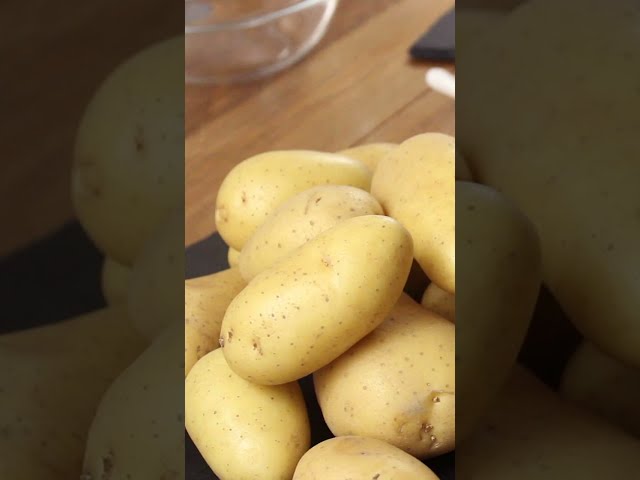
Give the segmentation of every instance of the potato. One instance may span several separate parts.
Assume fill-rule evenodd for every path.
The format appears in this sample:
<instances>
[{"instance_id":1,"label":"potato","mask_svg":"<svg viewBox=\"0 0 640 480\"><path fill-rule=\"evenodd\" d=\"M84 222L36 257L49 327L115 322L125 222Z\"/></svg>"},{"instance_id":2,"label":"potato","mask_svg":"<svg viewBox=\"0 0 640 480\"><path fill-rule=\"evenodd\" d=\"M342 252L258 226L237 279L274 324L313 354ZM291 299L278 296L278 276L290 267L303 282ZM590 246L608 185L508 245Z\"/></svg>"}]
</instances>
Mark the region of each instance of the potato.
<instances>
[{"instance_id":1,"label":"potato","mask_svg":"<svg viewBox=\"0 0 640 480\"><path fill-rule=\"evenodd\" d=\"M179 322L183 317L183 298L182 289L184 278L184 220L181 211L170 216L168 220L153 234L136 260L131 273L128 301L128 311L134 325L147 339L152 340L169 324Z\"/></svg>"},{"instance_id":2,"label":"potato","mask_svg":"<svg viewBox=\"0 0 640 480\"><path fill-rule=\"evenodd\" d=\"M108 256L125 265L131 265L147 239L172 208L182 206L184 198L184 153L183 40L182 36L154 45L137 54L117 68L98 89L88 106L81 121L77 135L72 172L72 201L79 220L97 246Z\"/></svg>"},{"instance_id":3,"label":"potato","mask_svg":"<svg viewBox=\"0 0 640 480\"><path fill-rule=\"evenodd\" d=\"M226 359L233 370L245 379L262 384L282 384L304 377L335 359L382 323L400 295L408 275L412 260L412 240L406 229L395 220L382 216L363 216L346 220L326 231L293 252L290 256L254 278L244 290L232 301L223 320L220 339Z\"/></svg>"},{"instance_id":4,"label":"potato","mask_svg":"<svg viewBox=\"0 0 640 480\"><path fill-rule=\"evenodd\" d=\"M436 284L432 283L428 285L428 286L423 295L421 303L427 309L454 323L455 323L455 296L441 289Z\"/></svg>"},{"instance_id":5,"label":"potato","mask_svg":"<svg viewBox=\"0 0 640 480\"><path fill-rule=\"evenodd\" d=\"M566 479L623 479L634 478L640 469L640 441L629 436L596 417L588 414L563 401L529 373L518 367L504 389L491 405L490 414L481 429L466 442L461 443L456 452L456 465L459 478L479 480L515 480Z\"/></svg>"},{"instance_id":6,"label":"potato","mask_svg":"<svg viewBox=\"0 0 640 480\"><path fill-rule=\"evenodd\" d=\"M185 425L190 436L208 464L222 480L286 480L291 479L297 463L310 445L310 428L305 403L300 387L296 382L275 386L260 386L247 381L236 375L227 364L221 350L217 350L208 354L195 365L186 379L185 390L185 402L186 410Z\"/></svg>"},{"instance_id":7,"label":"potato","mask_svg":"<svg viewBox=\"0 0 640 480\"><path fill-rule=\"evenodd\" d=\"M465 152L477 179L500 190L513 199L536 226L540 234L544 261L544 282L580 332L599 349L625 363L640 368L640 280L640 257L634 254L640 244L638 179L640 175L636 125L640 124L640 95L632 94L640 81L636 51L633 46L638 44L637 0L622 0L611 2L570 0L563 2L527 1L489 33L485 34L464 52L465 62L458 75L461 91L469 92L459 106L463 114L458 116L458 141ZM594 58L602 59L593 75ZM558 55L544 55L553 50ZM608 35L593 35L598 31Z\"/></svg>"},{"instance_id":8,"label":"potato","mask_svg":"<svg viewBox=\"0 0 640 480\"><path fill-rule=\"evenodd\" d=\"M384 143L374 143L357 146L338 152L340 154L359 161L365 164L373 173L375 170L380 160L390 153L393 150L398 146L392 143Z\"/></svg>"},{"instance_id":9,"label":"potato","mask_svg":"<svg viewBox=\"0 0 640 480\"><path fill-rule=\"evenodd\" d=\"M593 412L631 434L640 438L640 370L623 364L601 352L588 342L584 342L570 359L564 371L561 388L562 396Z\"/></svg>"},{"instance_id":10,"label":"potato","mask_svg":"<svg viewBox=\"0 0 640 480\"><path fill-rule=\"evenodd\" d=\"M370 438L353 436L331 438L315 446L304 455L296 468L293 480L343 480L347 478L368 480L372 479L415 480L438 480L437 476L426 466L407 453L382 441Z\"/></svg>"},{"instance_id":11,"label":"potato","mask_svg":"<svg viewBox=\"0 0 640 480\"><path fill-rule=\"evenodd\" d=\"M107 257L104 261L102 270L101 281L102 292L107 304L111 305L126 304L128 295L128 291L131 272L131 268L116 262L116 261Z\"/></svg>"},{"instance_id":12,"label":"potato","mask_svg":"<svg viewBox=\"0 0 640 480\"><path fill-rule=\"evenodd\" d=\"M458 439L462 440L467 437L483 414L489 409L515 362L531 320L540 287L541 265L539 241L531 222L504 196L490 188L478 184L458 181L456 185L456 215L458 223L457 233L460 261L456 274L464 288L456 295L457 357L457 372L459 401L457 419Z\"/></svg>"},{"instance_id":13,"label":"potato","mask_svg":"<svg viewBox=\"0 0 640 480\"><path fill-rule=\"evenodd\" d=\"M216 226L221 236L229 246L239 251L255 231L278 206L295 194L321 184L351 185L369 191L371 179L371 171L360 162L340 155L310 151L299 151L291 150L270 152L257 155L242 162L231 171L224 180L218 192L215 214Z\"/></svg>"},{"instance_id":14,"label":"potato","mask_svg":"<svg viewBox=\"0 0 640 480\"><path fill-rule=\"evenodd\" d=\"M317 398L328 426L335 436L354 435L375 438L385 441L419 458L433 457L453 450L455 446L455 328L452 323L426 310L404 294L390 313L388 319L372 333L336 360L314 374L314 382Z\"/></svg>"},{"instance_id":15,"label":"potato","mask_svg":"<svg viewBox=\"0 0 640 480\"><path fill-rule=\"evenodd\" d=\"M413 238L416 259L429 278L441 288L451 293L455 293L455 189L454 138L447 135L435 133L417 135L407 140L379 163L372 180L371 192L378 200L387 214L401 222L410 232Z\"/></svg>"},{"instance_id":16,"label":"potato","mask_svg":"<svg viewBox=\"0 0 640 480\"><path fill-rule=\"evenodd\" d=\"M79 479L86 437L100 399L112 381L144 349L144 343L132 327L122 308L110 307L52 325L0 336L0 387L0 479L45 479L60 480Z\"/></svg>"},{"instance_id":17,"label":"potato","mask_svg":"<svg viewBox=\"0 0 640 480\"><path fill-rule=\"evenodd\" d=\"M230 268L237 267L239 263L239 260L241 252L238 251L230 247L229 248L227 257L228 259L228 263Z\"/></svg>"},{"instance_id":18,"label":"potato","mask_svg":"<svg viewBox=\"0 0 640 480\"><path fill-rule=\"evenodd\" d=\"M240 257L239 266L243 278L248 281L278 261L286 257L295 249L343 220L364 215L383 215L382 209L378 202L368 193L354 187L338 185L323 185L306 190L294 196L277 208L265 223L261 225L246 243Z\"/></svg>"},{"instance_id":19,"label":"potato","mask_svg":"<svg viewBox=\"0 0 640 480\"><path fill-rule=\"evenodd\" d=\"M83 473L87 479L184 479L184 425L183 360L182 323L174 323L159 336L113 383L102 398L88 436L84 460Z\"/></svg>"},{"instance_id":20,"label":"potato","mask_svg":"<svg viewBox=\"0 0 640 480\"><path fill-rule=\"evenodd\" d=\"M467 163L463 156L456 150L455 157L455 176L456 180L473 181L473 177L470 168Z\"/></svg>"},{"instance_id":21,"label":"potato","mask_svg":"<svg viewBox=\"0 0 640 480\"><path fill-rule=\"evenodd\" d=\"M233 268L202 277L186 280L184 293L185 325L185 377L199 359L219 346L219 339L222 320L226 310L232 300L246 285L237 268Z\"/></svg>"}]
</instances>

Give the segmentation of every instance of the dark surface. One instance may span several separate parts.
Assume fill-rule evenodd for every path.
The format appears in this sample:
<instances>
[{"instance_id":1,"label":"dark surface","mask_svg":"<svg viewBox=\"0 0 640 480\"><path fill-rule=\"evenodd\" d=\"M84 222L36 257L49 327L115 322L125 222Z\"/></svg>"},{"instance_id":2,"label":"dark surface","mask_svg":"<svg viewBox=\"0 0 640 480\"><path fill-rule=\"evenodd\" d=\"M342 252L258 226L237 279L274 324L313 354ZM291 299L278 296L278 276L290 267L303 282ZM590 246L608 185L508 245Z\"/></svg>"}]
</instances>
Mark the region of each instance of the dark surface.
<instances>
[{"instance_id":1,"label":"dark surface","mask_svg":"<svg viewBox=\"0 0 640 480\"><path fill-rule=\"evenodd\" d=\"M409 52L413 59L424 61L455 61L455 9L452 9L444 15L421 37L412 45Z\"/></svg>"}]
</instances>

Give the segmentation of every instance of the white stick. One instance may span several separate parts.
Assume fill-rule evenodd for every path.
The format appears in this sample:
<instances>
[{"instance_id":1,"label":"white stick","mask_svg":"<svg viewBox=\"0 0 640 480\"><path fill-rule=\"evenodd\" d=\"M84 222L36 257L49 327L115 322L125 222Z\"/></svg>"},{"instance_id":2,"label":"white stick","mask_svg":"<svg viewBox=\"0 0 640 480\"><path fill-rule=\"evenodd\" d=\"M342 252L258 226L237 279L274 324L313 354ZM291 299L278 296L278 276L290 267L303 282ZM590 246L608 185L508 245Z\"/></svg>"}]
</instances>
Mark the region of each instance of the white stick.
<instances>
[{"instance_id":1,"label":"white stick","mask_svg":"<svg viewBox=\"0 0 640 480\"><path fill-rule=\"evenodd\" d=\"M455 76L443 68L437 67L432 67L427 72L425 78L427 85L434 90L440 93L455 99Z\"/></svg>"}]
</instances>

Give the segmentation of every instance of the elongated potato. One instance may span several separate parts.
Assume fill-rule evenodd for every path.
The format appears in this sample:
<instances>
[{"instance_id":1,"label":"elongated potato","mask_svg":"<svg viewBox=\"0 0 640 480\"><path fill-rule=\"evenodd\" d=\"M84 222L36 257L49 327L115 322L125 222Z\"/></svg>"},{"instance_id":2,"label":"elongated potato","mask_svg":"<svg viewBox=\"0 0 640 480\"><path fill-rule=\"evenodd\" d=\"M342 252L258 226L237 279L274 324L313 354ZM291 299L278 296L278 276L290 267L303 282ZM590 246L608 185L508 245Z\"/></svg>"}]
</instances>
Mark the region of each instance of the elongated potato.
<instances>
[{"instance_id":1,"label":"elongated potato","mask_svg":"<svg viewBox=\"0 0 640 480\"><path fill-rule=\"evenodd\" d=\"M186 428L191 438L213 471L223 480L283 480L290 479L299 460L310 445L310 428L305 403L300 387L296 382L275 386L256 385L241 378L229 368L221 351L217 350L208 354L197 363L187 377L185 386Z\"/></svg>"},{"instance_id":2,"label":"elongated potato","mask_svg":"<svg viewBox=\"0 0 640 480\"><path fill-rule=\"evenodd\" d=\"M397 144L381 142L379 143L374 143L357 146L338 152L340 154L359 161L368 166L373 173L382 158L383 158L396 148Z\"/></svg>"},{"instance_id":3,"label":"elongated potato","mask_svg":"<svg viewBox=\"0 0 640 480\"><path fill-rule=\"evenodd\" d=\"M186 280L184 293L185 303L185 377L199 359L211 351L219 347L219 338L222 321L227 308L232 300L246 285L238 270L235 268L202 277Z\"/></svg>"},{"instance_id":4,"label":"elongated potato","mask_svg":"<svg viewBox=\"0 0 640 480\"><path fill-rule=\"evenodd\" d=\"M378 202L367 192L354 187L338 185L324 185L309 189L294 196L277 208L266 222L259 227L245 245L240 257L239 266L243 278L248 281L280 260L286 257L295 249L340 222L349 218L366 215L383 215L382 209Z\"/></svg>"},{"instance_id":5,"label":"elongated potato","mask_svg":"<svg viewBox=\"0 0 640 480\"><path fill-rule=\"evenodd\" d=\"M535 230L528 219L506 198L492 189L475 183L456 182L456 215L458 223L459 264L456 274L464 286L456 295L457 357L457 370L459 401L457 418L458 440L466 438L485 411L489 409L516 360L532 316L540 286L541 266L539 242Z\"/></svg>"},{"instance_id":6,"label":"elongated potato","mask_svg":"<svg viewBox=\"0 0 640 480\"><path fill-rule=\"evenodd\" d=\"M295 251L288 257L254 278L244 290L233 300L224 317L221 332L221 341L225 357L234 371L247 380L262 384L282 384L304 377L332 361L382 323L400 295L407 278L412 260L412 240L406 229L395 220L382 216L363 216L346 220L321 234Z\"/></svg>"},{"instance_id":7,"label":"elongated potato","mask_svg":"<svg viewBox=\"0 0 640 480\"><path fill-rule=\"evenodd\" d=\"M544 263L544 281L578 330L598 348L626 363L640 369L640 280L640 257L636 254L640 240L640 197L637 186L640 175L636 125L640 124L640 95L634 94L640 81L637 52L633 47L639 43L637 4L636 0L619 0L612 2L570 0L561 2L530 0L515 11L491 32L483 35L464 53L466 61L459 72L460 91L468 93L457 103L463 114L458 116L458 139L478 180L498 189L513 199L537 227L541 238ZM598 66L599 74L591 74L594 58L604 59ZM594 31L608 32L604 35L593 35ZM557 55L542 55L552 49Z\"/></svg>"},{"instance_id":8,"label":"elongated potato","mask_svg":"<svg viewBox=\"0 0 640 480\"><path fill-rule=\"evenodd\" d=\"M295 194L317 185L328 184L349 185L369 191L371 179L371 171L361 162L340 155L310 151L291 151L270 152L257 155L240 163L227 175L218 192L215 215L217 229L222 237L229 246L239 251L255 231L278 206Z\"/></svg>"},{"instance_id":9,"label":"elongated potato","mask_svg":"<svg viewBox=\"0 0 640 480\"><path fill-rule=\"evenodd\" d=\"M182 212L172 214L167 221L152 235L134 264L131 275L128 299L128 312L135 327L150 341L160 334L167 325L180 322L183 314L183 298L182 287L184 279L184 221Z\"/></svg>"},{"instance_id":10,"label":"elongated potato","mask_svg":"<svg viewBox=\"0 0 640 480\"><path fill-rule=\"evenodd\" d=\"M111 383L145 347L143 340L133 328L122 307L109 307L56 324L0 336L0 449L0 479L42 479L63 480L79 478L87 434L100 399Z\"/></svg>"},{"instance_id":11,"label":"elongated potato","mask_svg":"<svg viewBox=\"0 0 640 480\"><path fill-rule=\"evenodd\" d=\"M72 172L72 197L74 208L81 223L100 250L123 265L131 265L148 238L174 207L182 206L184 198L184 156L183 37L179 37L156 44L135 55L117 68L102 84L87 107L77 133Z\"/></svg>"},{"instance_id":12,"label":"elongated potato","mask_svg":"<svg viewBox=\"0 0 640 480\"><path fill-rule=\"evenodd\" d=\"M455 296L441 289L436 284L430 283L423 294L421 303L426 309L438 314L439 315L448 320L455 323Z\"/></svg>"},{"instance_id":13,"label":"elongated potato","mask_svg":"<svg viewBox=\"0 0 640 480\"><path fill-rule=\"evenodd\" d=\"M230 247L229 248L227 257L229 266L230 268L237 267L239 263L239 260L241 252L238 251Z\"/></svg>"},{"instance_id":14,"label":"elongated potato","mask_svg":"<svg viewBox=\"0 0 640 480\"><path fill-rule=\"evenodd\" d=\"M178 322L169 326L111 385L100 402L88 436L83 467L83 479L153 479L184 479L184 395L182 387L184 381L182 324Z\"/></svg>"},{"instance_id":15,"label":"elongated potato","mask_svg":"<svg viewBox=\"0 0 640 480\"><path fill-rule=\"evenodd\" d=\"M613 424L640 438L640 370L623 364L604 354L588 342L584 342L573 355L566 366L562 379L561 390L564 397L589 410L596 413Z\"/></svg>"},{"instance_id":16,"label":"elongated potato","mask_svg":"<svg viewBox=\"0 0 640 480\"><path fill-rule=\"evenodd\" d=\"M425 465L407 453L385 442L371 438L352 436L345 436L329 439L315 446L304 455L296 468L293 480L342 480L346 478L362 479L425 480L438 480L437 476Z\"/></svg>"},{"instance_id":17,"label":"elongated potato","mask_svg":"<svg viewBox=\"0 0 640 480\"><path fill-rule=\"evenodd\" d=\"M128 295L128 291L131 272L131 268L123 265L110 258L106 258L103 264L101 279L101 285L104 298L109 305L126 304Z\"/></svg>"},{"instance_id":18,"label":"elongated potato","mask_svg":"<svg viewBox=\"0 0 640 480\"><path fill-rule=\"evenodd\" d=\"M451 322L423 308L404 294L390 313L388 319L368 336L336 360L314 374L315 391L324 417L334 436L357 435L383 440L419 458L427 458L451 451L455 448L455 327Z\"/></svg>"},{"instance_id":19,"label":"elongated potato","mask_svg":"<svg viewBox=\"0 0 640 480\"><path fill-rule=\"evenodd\" d=\"M455 292L455 156L454 138L447 135L435 133L428 133L413 137L407 140L379 163L372 180L371 192L382 205L386 213L401 222L410 232L413 238L416 259L430 279L440 287L451 293Z\"/></svg>"},{"instance_id":20,"label":"elongated potato","mask_svg":"<svg viewBox=\"0 0 640 480\"><path fill-rule=\"evenodd\" d=\"M467 442L463 442L456 450L457 475L463 479L490 480L591 479L609 478L613 479L634 478L640 469L640 441L629 436L602 420L567 403L527 372L518 367L505 387L492 404L489 415L482 427Z\"/></svg>"}]
</instances>

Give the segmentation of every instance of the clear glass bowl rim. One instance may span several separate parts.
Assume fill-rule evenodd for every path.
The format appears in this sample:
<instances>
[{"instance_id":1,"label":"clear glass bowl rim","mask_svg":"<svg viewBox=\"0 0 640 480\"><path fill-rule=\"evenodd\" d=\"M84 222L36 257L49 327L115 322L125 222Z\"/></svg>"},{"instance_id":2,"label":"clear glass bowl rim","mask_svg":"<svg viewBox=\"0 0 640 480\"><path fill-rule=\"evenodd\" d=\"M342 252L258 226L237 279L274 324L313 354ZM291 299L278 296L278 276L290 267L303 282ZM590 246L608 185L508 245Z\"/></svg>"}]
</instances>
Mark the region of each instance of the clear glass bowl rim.
<instances>
[{"instance_id":1,"label":"clear glass bowl rim","mask_svg":"<svg viewBox=\"0 0 640 480\"><path fill-rule=\"evenodd\" d=\"M320 4L326 4L337 3L337 0L301 0L296 3L270 12L249 16L236 20L205 25L191 26L185 25L185 34L196 33L209 33L228 30L237 30L255 28L287 15L296 13L313 6Z\"/></svg>"}]
</instances>

